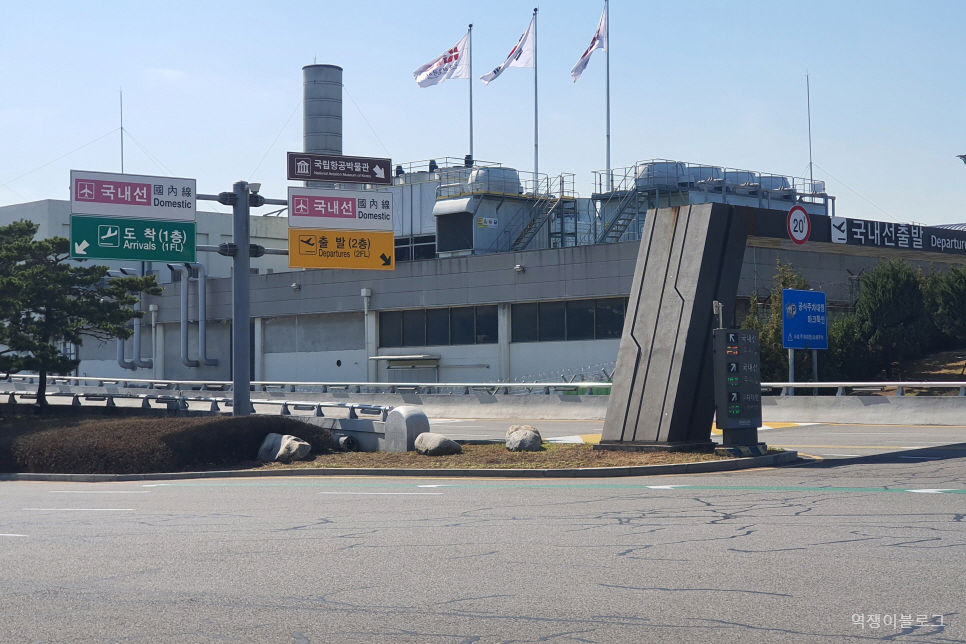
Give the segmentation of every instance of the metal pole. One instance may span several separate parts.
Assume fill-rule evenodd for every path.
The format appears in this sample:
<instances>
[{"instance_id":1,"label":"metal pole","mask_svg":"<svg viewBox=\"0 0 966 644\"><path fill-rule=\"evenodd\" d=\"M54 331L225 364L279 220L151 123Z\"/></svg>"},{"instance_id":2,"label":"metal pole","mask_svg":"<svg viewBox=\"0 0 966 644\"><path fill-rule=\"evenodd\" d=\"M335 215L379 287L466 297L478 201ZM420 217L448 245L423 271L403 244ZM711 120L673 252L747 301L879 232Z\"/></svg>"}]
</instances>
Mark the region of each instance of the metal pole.
<instances>
[{"instance_id":1,"label":"metal pole","mask_svg":"<svg viewBox=\"0 0 966 644\"><path fill-rule=\"evenodd\" d=\"M473 141L473 90L474 78L472 68L472 23L470 23L468 27L469 40L468 38L469 50L469 79L468 77L469 85L469 153L472 160L474 158Z\"/></svg>"},{"instance_id":2,"label":"metal pole","mask_svg":"<svg viewBox=\"0 0 966 644\"><path fill-rule=\"evenodd\" d=\"M124 156L123 133L124 132L123 125L123 91L119 89L120 105L120 143L121 165L121 173L124 174Z\"/></svg>"},{"instance_id":3,"label":"metal pole","mask_svg":"<svg viewBox=\"0 0 966 644\"><path fill-rule=\"evenodd\" d=\"M817 358L818 354L818 350L813 348L812 353L812 368L813 382L819 382L818 371L818 362ZM818 395L818 388L813 388L813 395Z\"/></svg>"},{"instance_id":4,"label":"metal pole","mask_svg":"<svg viewBox=\"0 0 966 644\"><path fill-rule=\"evenodd\" d=\"M609 36L609 1L605 0L605 50L606 72L606 166L608 178L608 191L612 191L611 158L610 107L610 85L609 62L609 51L610 47Z\"/></svg>"},{"instance_id":5,"label":"metal pole","mask_svg":"<svg viewBox=\"0 0 966 644\"><path fill-rule=\"evenodd\" d=\"M789 367L789 382L794 384L795 380L795 366L794 362L795 358L794 353L794 349L788 349ZM794 387L790 387L788 395L794 396Z\"/></svg>"},{"instance_id":6,"label":"metal pole","mask_svg":"<svg viewBox=\"0 0 966 644\"><path fill-rule=\"evenodd\" d=\"M810 182L814 185L812 154L812 139L811 132L810 109L810 91L809 74L806 72L807 96L808 122L809 148L809 164ZM814 186L810 187L810 192L814 191Z\"/></svg>"},{"instance_id":7,"label":"metal pole","mask_svg":"<svg viewBox=\"0 0 966 644\"><path fill-rule=\"evenodd\" d=\"M250 195L248 182L240 181L233 185L235 200L233 207L233 243L238 247L233 260L232 291L232 348L233 416L249 415L252 411L250 392L250 285Z\"/></svg>"},{"instance_id":8,"label":"metal pole","mask_svg":"<svg viewBox=\"0 0 966 644\"><path fill-rule=\"evenodd\" d=\"M538 8L534 8L533 23L534 64L534 179L537 187L539 188L538 164L538 104L537 81L537 18Z\"/></svg>"}]
</instances>

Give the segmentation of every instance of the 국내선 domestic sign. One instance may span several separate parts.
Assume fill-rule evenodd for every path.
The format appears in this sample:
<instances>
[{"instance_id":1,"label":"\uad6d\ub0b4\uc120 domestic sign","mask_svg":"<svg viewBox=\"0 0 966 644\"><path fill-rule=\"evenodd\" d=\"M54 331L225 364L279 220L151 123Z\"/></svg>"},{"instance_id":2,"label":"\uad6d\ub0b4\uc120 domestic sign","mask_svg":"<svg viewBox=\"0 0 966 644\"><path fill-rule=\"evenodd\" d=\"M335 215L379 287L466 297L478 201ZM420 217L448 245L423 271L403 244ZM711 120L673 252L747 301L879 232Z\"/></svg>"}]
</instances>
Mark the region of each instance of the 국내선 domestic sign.
<instances>
[{"instance_id":1,"label":"\uad6d\ub0b4\uc120 domestic sign","mask_svg":"<svg viewBox=\"0 0 966 644\"><path fill-rule=\"evenodd\" d=\"M71 170L71 214L78 214L161 220L193 221L196 217L196 180L192 179L124 174L91 172Z\"/></svg>"},{"instance_id":2,"label":"\uad6d\ub0b4\uc120 domestic sign","mask_svg":"<svg viewBox=\"0 0 966 644\"><path fill-rule=\"evenodd\" d=\"M327 190L323 189L296 187L288 187L289 220L289 227L304 228L393 231L393 197L391 192L371 191Z\"/></svg>"}]
</instances>

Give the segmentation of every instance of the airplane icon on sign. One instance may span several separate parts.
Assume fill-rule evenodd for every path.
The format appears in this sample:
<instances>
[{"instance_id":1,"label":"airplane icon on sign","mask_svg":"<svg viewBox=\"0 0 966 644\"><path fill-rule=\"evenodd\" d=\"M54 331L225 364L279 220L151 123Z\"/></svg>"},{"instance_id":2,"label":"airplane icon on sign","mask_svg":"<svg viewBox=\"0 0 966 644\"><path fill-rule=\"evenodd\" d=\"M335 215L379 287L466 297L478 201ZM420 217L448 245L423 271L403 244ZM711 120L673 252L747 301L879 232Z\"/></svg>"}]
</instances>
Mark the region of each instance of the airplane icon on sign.
<instances>
[{"instance_id":1,"label":"airplane icon on sign","mask_svg":"<svg viewBox=\"0 0 966 644\"><path fill-rule=\"evenodd\" d=\"M98 246L105 247L119 247L119 226L107 225L100 225L98 228Z\"/></svg>"}]
</instances>

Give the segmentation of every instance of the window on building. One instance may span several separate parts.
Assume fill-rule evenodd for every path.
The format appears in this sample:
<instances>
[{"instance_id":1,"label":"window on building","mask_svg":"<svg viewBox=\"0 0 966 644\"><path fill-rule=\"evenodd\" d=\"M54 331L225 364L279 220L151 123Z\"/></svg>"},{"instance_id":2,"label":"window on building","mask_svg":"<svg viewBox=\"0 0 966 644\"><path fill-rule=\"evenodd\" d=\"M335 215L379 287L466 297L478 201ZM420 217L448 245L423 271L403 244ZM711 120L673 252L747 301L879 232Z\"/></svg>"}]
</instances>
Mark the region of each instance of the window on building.
<instances>
[{"instance_id":1,"label":"window on building","mask_svg":"<svg viewBox=\"0 0 966 644\"><path fill-rule=\"evenodd\" d=\"M511 304L511 342L561 341L565 339L572 341L597 339L620 338L622 333L626 298L605 298L567 301Z\"/></svg>"},{"instance_id":2,"label":"window on building","mask_svg":"<svg viewBox=\"0 0 966 644\"><path fill-rule=\"evenodd\" d=\"M426 309L427 346L444 346L450 344L450 316L448 308Z\"/></svg>"},{"instance_id":3,"label":"window on building","mask_svg":"<svg viewBox=\"0 0 966 644\"><path fill-rule=\"evenodd\" d=\"M457 345L466 344L475 344L475 307L460 307L450 309L451 321L451 344Z\"/></svg>"},{"instance_id":4,"label":"window on building","mask_svg":"<svg viewBox=\"0 0 966 644\"><path fill-rule=\"evenodd\" d=\"M538 303L511 304L511 342L535 342L539 340L538 329Z\"/></svg>"},{"instance_id":5,"label":"window on building","mask_svg":"<svg viewBox=\"0 0 966 644\"><path fill-rule=\"evenodd\" d=\"M383 311L379 313L379 343L381 347L402 347L402 311Z\"/></svg>"},{"instance_id":6,"label":"window on building","mask_svg":"<svg viewBox=\"0 0 966 644\"><path fill-rule=\"evenodd\" d=\"M595 338L595 300L590 299L586 300L576 300L566 302L566 327L568 340L591 340Z\"/></svg>"},{"instance_id":7,"label":"window on building","mask_svg":"<svg viewBox=\"0 0 966 644\"><path fill-rule=\"evenodd\" d=\"M564 302L539 302L539 341L562 341L566 339L566 308Z\"/></svg>"},{"instance_id":8,"label":"window on building","mask_svg":"<svg viewBox=\"0 0 966 644\"><path fill-rule=\"evenodd\" d=\"M476 333L475 338L476 344L490 344L498 342L498 307L494 305L476 307Z\"/></svg>"},{"instance_id":9,"label":"window on building","mask_svg":"<svg viewBox=\"0 0 966 644\"><path fill-rule=\"evenodd\" d=\"M426 314L425 310L420 309L418 310L406 310L402 312L402 346L426 346Z\"/></svg>"},{"instance_id":10,"label":"window on building","mask_svg":"<svg viewBox=\"0 0 966 644\"><path fill-rule=\"evenodd\" d=\"M625 311L625 298L596 299L596 315L595 330L596 338L600 339L613 338L620 338L623 330Z\"/></svg>"},{"instance_id":11,"label":"window on building","mask_svg":"<svg viewBox=\"0 0 966 644\"><path fill-rule=\"evenodd\" d=\"M424 309L397 311L383 311L379 313L379 347L394 347L441 346L467 344L489 344L498 342L498 308L495 304L488 306Z\"/></svg>"}]
</instances>

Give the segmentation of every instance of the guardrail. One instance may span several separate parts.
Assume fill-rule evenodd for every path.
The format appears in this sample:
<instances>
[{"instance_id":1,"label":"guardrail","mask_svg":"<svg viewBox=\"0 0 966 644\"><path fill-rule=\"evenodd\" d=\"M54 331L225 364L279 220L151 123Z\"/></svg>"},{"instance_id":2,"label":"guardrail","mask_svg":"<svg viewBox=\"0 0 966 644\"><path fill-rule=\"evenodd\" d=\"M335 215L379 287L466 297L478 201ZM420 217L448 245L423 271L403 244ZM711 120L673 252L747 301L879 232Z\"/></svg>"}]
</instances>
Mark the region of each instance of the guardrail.
<instances>
[{"instance_id":1,"label":"guardrail","mask_svg":"<svg viewBox=\"0 0 966 644\"><path fill-rule=\"evenodd\" d=\"M506 394L551 394L559 392L577 392L600 388L610 389L611 383L587 381L575 382L523 383L500 382L478 383L387 383L353 382L266 381L252 381L253 391L267 391L278 390L291 392L311 390L315 393L345 392L350 393L378 393L469 394L473 393ZM102 387L113 385L122 388L136 388L181 390L232 391L232 381L173 380L122 378L108 378L84 376L51 376L46 379L49 385L59 384ZM35 374L10 374L0 381L34 384L39 377Z\"/></svg>"},{"instance_id":2,"label":"guardrail","mask_svg":"<svg viewBox=\"0 0 966 644\"><path fill-rule=\"evenodd\" d=\"M858 390L879 391L887 388L896 387L895 396L906 396L905 390L910 388L933 389L958 389L958 396L966 396L966 381L870 381L866 382L810 382L806 383L798 382L794 383L788 382L761 383L762 390L781 389L781 395L794 395L793 390L798 389L836 388L836 396L843 396L848 394L848 390L854 392Z\"/></svg>"},{"instance_id":3,"label":"guardrail","mask_svg":"<svg viewBox=\"0 0 966 644\"><path fill-rule=\"evenodd\" d=\"M467 395L477 393L498 394L544 395L568 392L591 394L592 389L610 389L613 383L588 381L572 382L543 382L427 383L320 382L308 381L252 381L253 391L277 391L316 393L332 393L337 392L378 394L382 393L459 394ZM762 382L762 391L781 390L780 395L794 395L794 389L835 389L837 397L864 390L872 391L895 387L895 396L905 396L907 389L958 389L958 396L966 396L966 381L869 381L859 382L832 381L828 382ZM183 391L191 390L210 391L232 391L232 381L178 380L92 377L88 376L48 376L47 383L53 385L60 384L82 386L137 388ZM35 384L38 379L38 374L7 374L0 382ZM261 404L274 404L271 400ZM55 392L47 395L62 395ZM209 396L203 400L213 400Z\"/></svg>"},{"instance_id":4,"label":"guardrail","mask_svg":"<svg viewBox=\"0 0 966 644\"><path fill-rule=\"evenodd\" d=\"M101 394L85 394L66 392L47 392L46 397L72 397L71 406L76 407L84 406L81 401L104 402L106 407L117 407L115 399L128 399L141 400L141 409L153 409L151 401L165 405L170 410L188 410L188 402L201 402L210 403L208 411L215 412L221 411L219 404L230 408L233 403L231 398L199 396L168 396L156 394L109 393ZM303 411L313 411L314 417L325 417L324 409L345 409L349 419L359 419L359 414L370 415L378 415L383 422L387 420L388 413L392 410L391 406L356 403L301 401L269 399L252 399L251 404L279 406L279 415L292 415L292 408ZM7 396L7 405L18 405L18 397L22 400L35 400L38 394L19 391L2 390L0 396ZM253 413L259 413L253 409Z\"/></svg>"}]
</instances>

